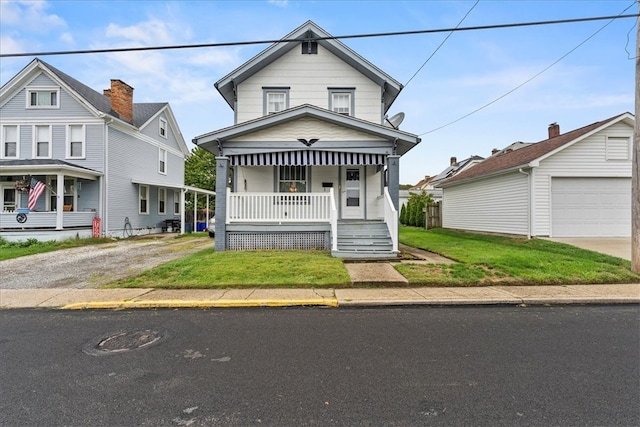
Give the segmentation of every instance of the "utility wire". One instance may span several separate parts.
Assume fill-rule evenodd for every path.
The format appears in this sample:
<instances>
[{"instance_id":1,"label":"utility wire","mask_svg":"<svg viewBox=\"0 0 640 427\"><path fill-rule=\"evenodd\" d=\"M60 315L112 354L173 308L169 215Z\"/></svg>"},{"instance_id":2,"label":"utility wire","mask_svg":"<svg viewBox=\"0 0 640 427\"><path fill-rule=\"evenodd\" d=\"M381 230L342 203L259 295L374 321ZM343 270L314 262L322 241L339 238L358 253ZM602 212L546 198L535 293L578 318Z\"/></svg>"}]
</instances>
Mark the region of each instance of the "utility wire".
<instances>
[{"instance_id":1,"label":"utility wire","mask_svg":"<svg viewBox=\"0 0 640 427\"><path fill-rule=\"evenodd\" d=\"M449 33L440 44L418 69L404 85L403 90L422 69L428 62L433 57L449 38L453 34L454 30L449 32ZM476 1L469 10L462 18L458 23L455 28L457 30L462 23L476 6L480 0L476 0Z\"/></svg>"},{"instance_id":2,"label":"utility wire","mask_svg":"<svg viewBox=\"0 0 640 427\"><path fill-rule=\"evenodd\" d=\"M452 121L423 133L418 135L421 136L432 133L456 123L482 110L504 98L530 82L551 68L583 45L613 22L617 17L622 17L627 15L620 15L623 13L636 3L635 1L622 11L621 14L615 17L611 17L609 22L608 22L572 49L563 55L558 59L519 85L495 99L472 111Z\"/></svg>"},{"instance_id":3,"label":"utility wire","mask_svg":"<svg viewBox=\"0 0 640 427\"><path fill-rule=\"evenodd\" d=\"M618 15L569 19L490 25L452 28L419 30L395 32L375 33L320 37L314 37L307 40L313 41L345 39L379 37L437 33L444 32L467 31L496 29L546 25L574 23L614 19L618 19L636 17L640 16L640 14L630 14L628 15ZM221 47L266 44L282 43L287 42L300 42L300 39L274 39L270 40L235 42L210 43L186 45L158 46L94 49L66 51L50 51L23 53L16 53L0 54L0 58L11 57L42 56L100 53L108 53L157 50L184 49L212 47Z\"/></svg>"}]
</instances>

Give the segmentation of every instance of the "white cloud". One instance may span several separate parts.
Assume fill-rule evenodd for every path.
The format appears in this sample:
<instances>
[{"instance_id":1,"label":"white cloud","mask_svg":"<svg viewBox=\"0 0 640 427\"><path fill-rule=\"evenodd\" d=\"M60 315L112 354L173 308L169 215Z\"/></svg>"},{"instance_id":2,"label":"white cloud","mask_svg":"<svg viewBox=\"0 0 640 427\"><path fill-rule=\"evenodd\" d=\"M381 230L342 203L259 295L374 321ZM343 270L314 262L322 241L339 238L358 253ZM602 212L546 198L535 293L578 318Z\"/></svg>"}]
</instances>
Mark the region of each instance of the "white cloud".
<instances>
[{"instance_id":1,"label":"white cloud","mask_svg":"<svg viewBox=\"0 0 640 427\"><path fill-rule=\"evenodd\" d=\"M20 1L2 0L0 3L0 22L3 27L11 27L18 26L22 31L27 30L38 33L47 33L52 30L60 28L66 28L66 22L56 14L47 14L48 2L41 0L28 0Z\"/></svg>"},{"instance_id":2,"label":"white cloud","mask_svg":"<svg viewBox=\"0 0 640 427\"><path fill-rule=\"evenodd\" d=\"M10 36L6 36L2 35L0 38L0 46L2 46L2 53L21 53L26 52L22 42Z\"/></svg>"},{"instance_id":3,"label":"white cloud","mask_svg":"<svg viewBox=\"0 0 640 427\"><path fill-rule=\"evenodd\" d=\"M131 42L135 42L144 45L165 45L172 42L172 31L166 23L160 20L154 19L137 24L125 27L112 23L109 24L106 29L105 36L114 39L122 39Z\"/></svg>"},{"instance_id":4,"label":"white cloud","mask_svg":"<svg viewBox=\"0 0 640 427\"><path fill-rule=\"evenodd\" d=\"M286 7L288 4L288 0L268 0L268 3L273 4L279 7Z\"/></svg>"}]
</instances>

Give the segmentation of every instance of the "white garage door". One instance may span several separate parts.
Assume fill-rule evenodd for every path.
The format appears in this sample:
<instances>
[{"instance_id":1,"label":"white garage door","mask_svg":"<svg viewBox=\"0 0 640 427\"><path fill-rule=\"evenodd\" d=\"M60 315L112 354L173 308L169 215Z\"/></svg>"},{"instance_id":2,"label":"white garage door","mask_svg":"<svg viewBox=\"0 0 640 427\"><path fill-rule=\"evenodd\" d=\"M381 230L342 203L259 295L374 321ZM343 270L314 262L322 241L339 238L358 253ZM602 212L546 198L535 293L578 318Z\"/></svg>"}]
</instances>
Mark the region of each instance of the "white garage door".
<instances>
[{"instance_id":1,"label":"white garage door","mask_svg":"<svg viewBox=\"0 0 640 427\"><path fill-rule=\"evenodd\" d=\"M552 178L552 237L626 237L631 235L631 178Z\"/></svg>"}]
</instances>

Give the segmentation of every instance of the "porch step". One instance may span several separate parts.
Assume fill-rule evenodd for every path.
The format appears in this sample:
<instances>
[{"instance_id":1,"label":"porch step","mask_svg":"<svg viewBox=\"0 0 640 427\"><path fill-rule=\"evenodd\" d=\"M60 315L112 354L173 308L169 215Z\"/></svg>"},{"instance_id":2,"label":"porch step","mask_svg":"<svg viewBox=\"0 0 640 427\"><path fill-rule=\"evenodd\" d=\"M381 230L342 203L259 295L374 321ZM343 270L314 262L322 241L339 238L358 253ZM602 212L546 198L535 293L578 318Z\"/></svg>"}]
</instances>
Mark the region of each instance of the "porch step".
<instances>
[{"instance_id":1,"label":"porch step","mask_svg":"<svg viewBox=\"0 0 640 427\"><path fill-rule=\"evenodd\" d=\"M385 223L381 221L346 221L338 223L337 232L337 242L338 250L333 252L333 256L344 258L354 258L361 259L374 258L378 259L383 258L387 259L397 257L397 253L393 253L393 246L390 234Z\"/></svg>"}]
</instances>

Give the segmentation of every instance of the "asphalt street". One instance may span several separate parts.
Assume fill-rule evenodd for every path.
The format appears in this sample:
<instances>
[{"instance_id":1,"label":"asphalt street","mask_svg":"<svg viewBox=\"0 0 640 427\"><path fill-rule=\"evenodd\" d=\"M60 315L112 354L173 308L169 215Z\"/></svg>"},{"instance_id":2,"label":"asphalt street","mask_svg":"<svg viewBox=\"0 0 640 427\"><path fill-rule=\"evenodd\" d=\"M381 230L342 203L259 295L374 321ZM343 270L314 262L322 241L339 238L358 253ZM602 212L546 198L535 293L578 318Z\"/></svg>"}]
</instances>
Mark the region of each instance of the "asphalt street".
<instances>
[{"instance_id":1,"label":"asphalt street","mask_svg":"<svg viewBox=\"0 0 640 427\"><path fill-rule=\"evenodd\" d=\"M323 308L99 311L2 310L0 316L0 426L131 426L361 425L622 426L640 425L640 305L609 306L451 307L328 309Z\"/></svg>"}]
</instances>

